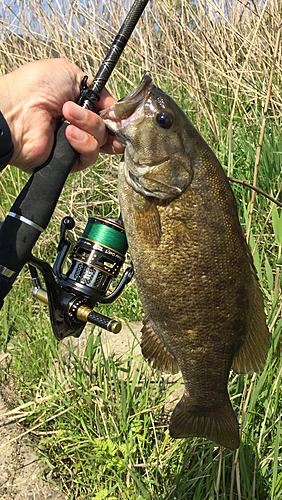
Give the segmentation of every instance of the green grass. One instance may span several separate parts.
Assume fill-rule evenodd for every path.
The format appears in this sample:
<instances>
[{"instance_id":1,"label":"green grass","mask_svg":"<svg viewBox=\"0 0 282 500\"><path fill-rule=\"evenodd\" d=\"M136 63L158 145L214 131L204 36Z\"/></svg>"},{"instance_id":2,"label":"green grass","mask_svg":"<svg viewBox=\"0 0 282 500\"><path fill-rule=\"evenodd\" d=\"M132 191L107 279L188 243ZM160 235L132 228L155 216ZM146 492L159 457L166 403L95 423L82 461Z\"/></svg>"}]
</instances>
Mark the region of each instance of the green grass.
<instances>
[{"instance_id":1,"label":"green grass","mask_svg":"<svg viewBox=\"0 0 282 500\"><path fill-rule=\"evenodd\" d=\"M69 353L54 339L45 307L34 302L30 295L30 282L27 271L21 273L21 277L6 301L1 320L2 325L1 346L11 354L2 365L2 383L13 383L18 392L19 405L27 402L25 425L34 431L30 434L39 455L70 499L154 499L158 500L249 499L278 499L281 491L282 469L280 420L282 404L281 387L281 336L282 320L279 312L280 266L277 262L281 240L280 209L274 209L254 254L254 258L265 297L269 324L273 329L267 365L261 374L246 377L230 375L229 391L236 414L244 416L242 441L238 454L223 450L204 439L172 440L168 433L167 426L172 407L165 403L176 386L160 373L151 370L141 357L135 358L132 351L125 353L123 358L105 355L98 332L89 336L84 353L80 357L69 347ZM76 192L75 214L80 215L79 225L97 210L100 215L117 214L117 207L107 196L107 177L104 165L99 163L97 170L92 169L87 175L87 184L94 193L89 208L80 192L80 187L85 181L84 174L70 178L59 206L43 242L38 245L38 254L53 259L57 240L58 222L67 209L66 201L71 193ZM142 318L142 308L133 283L109 312L104 307L103 312L129 320ZM254 248L264 221L269 213L271 205L269 201L259 198L250 244ZM247 226L249 196L241 186L235 186L242 226ZM2 175L2 182L7 181L10 194L17 190L8 176ZM246 166L237 162L242 175L247 172ZM274 183L279 172L273 172Z\"/></svg>"},{"instance_id":2,"label":"green grass","mask_svg":"<svg viewBox=\"0 0 282 500\"><path fill-rule=\"evenodd\" d=\"M30 282L28 271L24 270L6 301L1 317L1 347L4 352L8 348L9 356L2 365L1 380L5 383L13 383L18 392L18 404L35 401L24 409L26 416L24 425L33 430L30 434L39 455L69 499L149 499L164 500L245 499L270 500L279 498L282 484L282 466L280 420L282 404L281 387L281 314L278 310L280 303L280 266L277 262L281 240L280 209L275 209L267 220L272 203L258 196L250 243L253 250L264 225L263 234L255 251L254 259L266 301L269 325L273 325L271 345L267 364L263 372L255 377L230 376L229 391L236 414L241 415L246 397L250 400L245 411L242 441L238 454L223 450L204 439L172 440L168 434L167 425L172 408L167 409L166 400L175 387L162 374L147 368L142 358L135 359L130 351L122 358L104 355L99 335L90 335L83 355L79 357L69 347L71 355L65 353L53 337L46 308L35 303L30 294ZM52 262L57 242L59 220L69 209L69 198L73 197L72 212L78 223L71 236L73 240L80 234L88 216L95 214L116 216L118 211L116 203L116 175L114 170L109 176L110 164L100 160L95 168L69 179L55 213L42 241L38 242L36 253ZM110 308L105 307L98 309L103 313L131 321L142 318L142 307L133 283ZM255 139L249 143L241 141L244 131L240 131L234 149L234 170L237 176L251 181ZM26 176L12 169L1 174L1 181L9 195L4 201L3 207L6 211ZM250 194L245 188L235 185L235 190L242 226L247 227ZM268 164L268 190L276 193L279 182L279 164L274 161ZM222 163L226 153L223 141L218 147ZM280 132L276 131L277 142L275 151L278 156L281 141ZM269 151L267 147L262 156L266 160ZM40 402L38 395L48 400Z\"/></svg>"},{"instance_id":3,"label":"green grass","mask_svg":"<svg viewBox=\"0 0 282 500\"><path fill-rule=\"evenodd\" d=\"M236 483L237 476L240 482L241 498L252 499L278 498L281 483L280 428L281 396L278 391L281 377L281 365L277 356L277 347L281 330L281 321L273 333L269 360L263 372L255 377L244 423L244 429L235 472L235 481L232 486L235 454L227 450L222 450L209 441L201 439L174 440L169 437L167 424L171 408L166 406L167 397L177 388L178 382L171 383L159 373L148 369L141 356L133 356L133 347L123 357L105 356L99 336L89 335L84 353L79 357L69 348L71 356L53 338L44 313L35 320L25 321L29 331L18 332L17 339L11 339L10 351L13 361L12 372L20 389L19 404L34 400L35 393L49 397L47 402L40 403L40 399L25 409L27 416L25 423L29 428L34 429L32 437L38 453L67 493L69 499L84 498L164 499L191 499L229 498L230 490L234 490L234 498L238 498ZM249 389L251 376L247 379L231 375L229 390L235 410L239 411L242 392L244 400ZM41 327L32 333L32 323ZM7 367L6 382L10 381L9 367ZM219 470L220 478L218 491L216 487Z\"/></svg>"}]
</instances>

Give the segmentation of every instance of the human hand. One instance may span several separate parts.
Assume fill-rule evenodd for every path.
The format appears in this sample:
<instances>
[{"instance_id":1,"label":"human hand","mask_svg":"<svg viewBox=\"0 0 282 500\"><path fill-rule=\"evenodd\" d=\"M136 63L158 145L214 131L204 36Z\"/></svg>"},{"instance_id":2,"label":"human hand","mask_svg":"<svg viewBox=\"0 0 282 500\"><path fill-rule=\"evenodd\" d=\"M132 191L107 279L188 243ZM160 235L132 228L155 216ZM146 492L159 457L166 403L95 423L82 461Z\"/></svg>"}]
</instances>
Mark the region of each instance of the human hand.
<instances>
[{"instance_id":1,"label":"human hand","mask_svg":"<svg viewBox=\"0 0 282 500\"><path fill-rule=\"evenodd\" d=\"M63 117L71 123L66 130L66 136L72 147L81 155L71 171L76 171L84 169L96 162L100 151L111 154L122 153L124 148L115 137L108 132L102 119L96 114L75 104L80 91L81 82L84 74L77 66L66 59L47 59L25 64L14 71L0 77L0 108L10 128L14 145L14 153L10 163L29 173L47 160L52 150L57 122ZM104 89L97 104L98 109L103 109L113 104L116 100Z\"/></svg>"}]
</instances>

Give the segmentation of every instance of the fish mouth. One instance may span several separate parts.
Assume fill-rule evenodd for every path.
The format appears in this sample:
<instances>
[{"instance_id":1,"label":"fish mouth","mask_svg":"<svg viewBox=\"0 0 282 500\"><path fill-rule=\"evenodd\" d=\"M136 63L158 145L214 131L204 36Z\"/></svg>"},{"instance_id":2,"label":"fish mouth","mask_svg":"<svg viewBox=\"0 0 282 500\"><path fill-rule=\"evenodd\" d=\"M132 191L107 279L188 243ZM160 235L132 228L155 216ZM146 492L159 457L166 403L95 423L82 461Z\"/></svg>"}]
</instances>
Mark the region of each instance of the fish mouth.
<instances>
[{"instance_id":1,"label":"fish mouth","mask_svg":"<svg viewBox=\"0 0 282 500\"><path fill-rule=\"evenodd\" d=\"M142 79L138 87L136 88L126 96L121 99L113 105L105 109L100 112L100 116L106 121L106 126L115 133L116 131L115 124L120 122L130 117L134 112L154 85L153 85L151 77L147 74L145 74ZM113 124L111 127L111 121Z\"/></svg>"}]
</instances>

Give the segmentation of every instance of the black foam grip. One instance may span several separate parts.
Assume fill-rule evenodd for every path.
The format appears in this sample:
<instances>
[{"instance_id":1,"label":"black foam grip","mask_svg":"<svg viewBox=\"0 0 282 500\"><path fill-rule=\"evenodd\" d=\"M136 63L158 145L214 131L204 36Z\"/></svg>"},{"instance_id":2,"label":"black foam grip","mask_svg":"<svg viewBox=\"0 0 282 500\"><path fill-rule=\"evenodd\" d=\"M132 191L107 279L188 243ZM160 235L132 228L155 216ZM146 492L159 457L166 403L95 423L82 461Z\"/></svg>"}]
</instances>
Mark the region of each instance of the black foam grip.
<instances>
[{"instance_id":1,"label":"black foam grip","mask_svg":"<svg viewBox=\"0 0 282 500\"><path fill-rule=\"evenodd\" d=\"M12 283L10 283L9 279L3 276L0 276L0 309L2 308L4 300L3 302L3 300L7 294L8 294L12 287Z\"/></svg>"},{"instance_id":2,"label":"black foam grip","mask_svg":"<svg viewBox=\"0 0 282 500\"><path fill-rule=\"evenodd\" d=\"M65 122L60 125L56 132L54 146L51 154L46 163L36 169L35 173L31 177L16 200L11 210L26 217L45 229L49 222L67 177L71 169L79 155L70 145L65 135L65 130L69 123Z\"/></svg>"},{"instance_id":3,"label":"black foam grip","mask_svg":"<svg viewBox=\"0 0 282 500\"><path fill-rule=\"evenodd\" d=\"M68 124L65 122L60 125L55 134L55 140L52 152L45 164L37 168L25 186L16 200L10 211L26 218L44 229L47 227L54 210L67 177L71 169L79 155L70 145L65 135L65 131ZM0 265L4 266L18 274L24 265L28 260L32 249L40 234L39 230L25 223L10 216L7 216L0 229ZM0 298L3 298L0 288Z\"/></svg>"}]
</instances>

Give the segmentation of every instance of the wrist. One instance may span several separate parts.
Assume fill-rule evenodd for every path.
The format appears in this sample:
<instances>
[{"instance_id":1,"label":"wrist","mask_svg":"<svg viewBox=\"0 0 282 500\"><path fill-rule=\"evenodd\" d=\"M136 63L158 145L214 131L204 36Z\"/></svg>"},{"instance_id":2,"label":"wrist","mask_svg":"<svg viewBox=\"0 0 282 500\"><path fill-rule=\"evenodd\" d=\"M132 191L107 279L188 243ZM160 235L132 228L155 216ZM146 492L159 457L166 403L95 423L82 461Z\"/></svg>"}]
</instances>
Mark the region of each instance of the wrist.
<instances>
[{"instance_id":1,"label":"wrist","mask_svg":"<svg viewBox=\"0 0 282 500\"><path fill-rule=\"evenodd\" d=\"M13 154L14 150L14 148L10 131L9 127L2 113L0 111L0 171L7 165L11 158Z\"/></svg>"},{"instance_id":2,"label":"wrist","mask_svg":"<svg viewBox=\"0 0 282 500\"><path fill-rule=\"evenodd\" d=\"M0 110L5 120L7 126L10 132L10 145L13 145L13 155L15 155L18 148L17 145L21 139L20 135L22 132L19 123L24 115L21 102L19 98L22 94L20 91L17 79L14 75L15 71L0 77ZM2 148L4 144L4 139L0 146L0 156L3 157L3 152ZM10 157L8 161L12 159Z\"/></svg>"}]
</instances>

